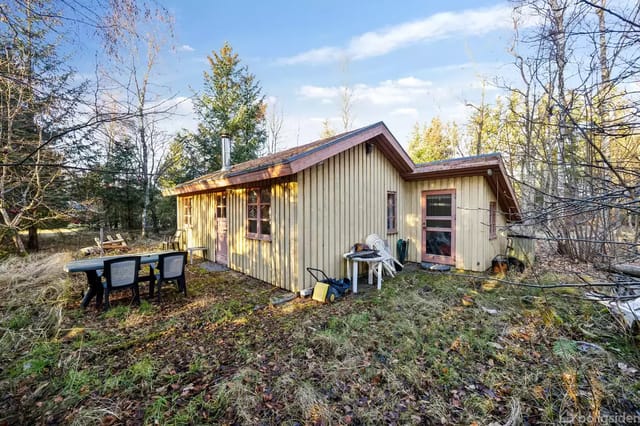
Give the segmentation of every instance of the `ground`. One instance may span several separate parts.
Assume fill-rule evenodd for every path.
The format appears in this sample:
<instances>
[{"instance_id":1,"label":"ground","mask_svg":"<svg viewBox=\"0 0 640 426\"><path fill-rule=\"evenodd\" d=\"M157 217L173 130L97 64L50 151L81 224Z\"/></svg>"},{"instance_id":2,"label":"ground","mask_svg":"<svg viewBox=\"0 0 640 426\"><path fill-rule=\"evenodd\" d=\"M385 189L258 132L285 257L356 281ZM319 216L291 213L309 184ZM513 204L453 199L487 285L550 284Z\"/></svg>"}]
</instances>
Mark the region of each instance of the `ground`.
<instances>
[{"instance_id":1,"label":"ground","mask_svg":"<svg viewBox=\"0 0 640 426\"><path fill-rule=\"evenodd\" d=\"M620 421L622 415L640 416L640 353L636 336L622 332L605 307L580 299L578 291L525 289L478 277L411 270L385 281L381 292L370 288L327 305L300 298L280 306L270 306L269 300L283 291L235 272L209 272L196 264L188 267L188 297L167 286L162 303L147 299L144 285L142 306L130 306L130 293L121 292L107 313L78 307L85 278L61 272L71 253L4 259L0 265L0 424L451 424L585 423L592 419ZM550 283L562 279L558 275L545 274Z\"/></svg>"}]
</instances>

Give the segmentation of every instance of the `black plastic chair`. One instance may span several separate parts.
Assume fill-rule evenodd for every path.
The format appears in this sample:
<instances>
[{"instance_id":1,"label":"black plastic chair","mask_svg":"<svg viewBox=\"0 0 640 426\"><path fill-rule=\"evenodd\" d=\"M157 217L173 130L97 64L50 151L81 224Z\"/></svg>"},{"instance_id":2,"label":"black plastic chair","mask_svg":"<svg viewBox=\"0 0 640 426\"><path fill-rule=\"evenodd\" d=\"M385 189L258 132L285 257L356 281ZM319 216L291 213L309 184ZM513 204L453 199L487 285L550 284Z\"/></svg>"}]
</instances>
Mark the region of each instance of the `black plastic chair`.
<instances>
[{"instance_id":1,"label":"black plastic chair","mask_svg":"<svg viewBox=\"0 0 640 426\"><path fill-rule=\"evenodd\" d=\"M187 260L187 252L173 252L169 253L159 254L158 263L155 269L155 279L150 282L150 297L153 297L154 290L154 280L157 285L158 296L157 297L159 302L161 298L161 284L167 282L175 282L179 291L183 292L186 297L187 294L185 272L185 268Z\"/></svg>"},{"instance_id":2,"label":"black plastic chair","mask_svg":"<svg viewBox=\"0 0 640 426\"><path fill-rule=\"evenodd\" d=\"M110 306L109 296L111 292L131 288L133 292L133 300L134 304L140 304L140 294L138 281L140 264L140 256L127 256L125 257L120 257L104 261L104 281L103 286L105 290L104 310L108 310Z\"/></svg>"}]
</instances>

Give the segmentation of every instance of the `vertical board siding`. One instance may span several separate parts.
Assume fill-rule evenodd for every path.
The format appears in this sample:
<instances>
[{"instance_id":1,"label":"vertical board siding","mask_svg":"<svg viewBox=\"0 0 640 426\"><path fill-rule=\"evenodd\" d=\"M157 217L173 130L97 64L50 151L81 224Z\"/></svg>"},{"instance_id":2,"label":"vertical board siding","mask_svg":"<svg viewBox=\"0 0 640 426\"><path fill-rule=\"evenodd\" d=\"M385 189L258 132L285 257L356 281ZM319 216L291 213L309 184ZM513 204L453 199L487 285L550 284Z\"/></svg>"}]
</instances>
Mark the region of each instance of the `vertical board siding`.
<instances>
[{"instance_id":1,"label":"vertical board siding","mask_svg":"<svg viewBox=\"0 0 640 426\"><path fill-rule=\"evenodd\" d=\"M456 190L456 268L479 271L489 268L492 257L506 250L506 239L502 230L507 226L505 216L499 212L496 219L497 239L489 240L489 203L497 199L483 176L461 177L405 182L394 167L375 146L370 154L366 154L366 144L361 144L297 173L295 182L271 182L271 242L246 238L246 188L227 189L228 267L292 292L311 287L316 283L304 268L311 267L322 269L331 277L344 277L347 273L343 255L355 242L363 242L369 234L375 233L388 241L391 254L396 255L396 244L399 238L410 240L407 261L420 262L422 233L421 202L422 191L452 189ZM207 246L207 259L215 259L216 241L215 196L213 191L189 196L192 200L192 227L186 231L183 241L187 246ZM397 233L386 234L387 194L390 190L397 194ZM183 207L185 196L177 196L177 228L184 229Z\"/></svg>"},{"instance_id":2,"label":"vertical board siding","mask_svg":"<svg viewBox=\"0 0 640 426\"><path fill-rule=\"evenodd\" d=\"M456 189L456 222L455 226L456 234L456 268L475 271L483 271L490 267L491 261L495 255L505 252L506 244L506 239L499 231L496 239L489 240L489 203L496 200L495 194L491 190L484 177L480 176L448 178L406 182L406 196L403 205L408 209L405 213L406 217L405 232L410 240L409 247L408 260L415 262L421 262L421 240L422 236L421 199L423 191L433 190ZM498 213L496 222L499 230L506 226L506 220L504 215Z\"/></svg>"},{"instance_id":3,"label":"vertical board siding","mask_svg":"<svg viewBox=\"0 0 640 426\"><path fill-rule=\"evenodd\" d=\"M207 260L215 259L216 240L215 213L214 197L212 193L202 193L191 196L192 220L192 225L189 227L184 224L183 210L184 200L185 197L177 197L177 228L184 230L184 235L182 249L189 247L202 246L207 247L207 252L202 254Z\"/></svg>"},{"instance_id":4,"label":"vertical board siding","mask_svg":"<svg viewBox=\"0 0 640 426\"><path fill-rule=\"evenodd\" d=\"M296 182L276 182L271 185L271 242L246 238L246 188L227 189L228 259L229 268L285 289L293 291L297 291L298 264L293 260L298 259L297 230L298 217L297 208L298 191ZM192 200L192 227L187 230L186 246L206 246L208 250L206 257L210 260L215 259L217 234L215 212L215 192L208 192L190 196ZM178 228L183 227L183 197L177 197L177 212Z\"/></svg>"},{"instance_id":5,"label":"vertical board siding","mask_svg":"<svg viewBox=\"0 0 640 426\"><path fill-rule=\"evenodd\" d=\"M369 234L375 233L388 240L391 252L395 254L395 245L398 238L404 238L403 232L404 221L398 219L398 234L386 235L386 213L387 191L395 191L398 195L398 217L404 214L404 207L400 206L403 199L405 185L398 172L375 146L371 153L366 154L366 144L361 144L298 173L298 181L301 189L298 194L298 210L304 212L300 218L299 228L300 235L296 242L300 248L299 271L298 280L300 288L310 288L316 283L304 268L311 267L322 269L331 277L342 277L346 275L345 262L342 255L356 242L364 242Z\"/></svg>"}]
</instances>

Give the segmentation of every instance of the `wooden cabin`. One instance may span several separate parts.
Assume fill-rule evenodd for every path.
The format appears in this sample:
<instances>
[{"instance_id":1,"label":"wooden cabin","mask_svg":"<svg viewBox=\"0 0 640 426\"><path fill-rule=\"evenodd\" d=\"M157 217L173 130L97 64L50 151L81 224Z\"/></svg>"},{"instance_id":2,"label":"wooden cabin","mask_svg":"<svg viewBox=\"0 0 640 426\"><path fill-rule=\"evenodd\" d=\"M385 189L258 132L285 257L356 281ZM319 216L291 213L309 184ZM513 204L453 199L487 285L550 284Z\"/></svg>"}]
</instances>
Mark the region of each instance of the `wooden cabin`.
<instances>
[{"instance_id":1,"label":"wooden cabin","mask_svg":"<svg viewBox=\"0 0 640 426\"><path fill-rule=\"evenodd\" d=\"M186 230L186 247L207 246L207 257L230 268L293 292L312 287L315 283L306 271L306 267L320 268L332 277L346 276L344 254L357 242L363 242L367 235L374 233L386 238L393 254L398 239L409 240L407 260L413 262L431 262L451 265L458 269L482 271L489 267L495 255L506 252L506 238L501 232L507 224L520 218L516 199L499 153L415 165L383 122L375 124L243 163L201 177L165 191L163 195L177 195L177 225Z\"/></svg>"}]
</instances>

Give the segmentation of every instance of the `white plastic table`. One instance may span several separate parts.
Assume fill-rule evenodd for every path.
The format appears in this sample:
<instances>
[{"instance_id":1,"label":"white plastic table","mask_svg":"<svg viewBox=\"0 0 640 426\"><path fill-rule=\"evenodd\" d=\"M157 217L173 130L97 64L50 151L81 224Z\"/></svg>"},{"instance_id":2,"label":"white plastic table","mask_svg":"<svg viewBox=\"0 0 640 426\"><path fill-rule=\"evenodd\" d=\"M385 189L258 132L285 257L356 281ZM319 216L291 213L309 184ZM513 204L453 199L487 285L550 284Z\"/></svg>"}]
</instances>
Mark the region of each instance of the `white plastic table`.
<instances>
[{"instance_id":1,"label":"white plastic table","mask_svg":"<svg viewBox=\"0 0 640 426\"><path fill-rule=\"evenodd\" d=\"M382 263L383 257L348 257L354 253L346 253L342 256L347 260L347 273L348 277L352 282L352 291L355 295L358 291L358 263L367 263L368 267L368 284L373 285L373 275L374 269L371 264L377 264L377 289L380 290L382 281ZM353 262L353 272L350 276L350 271L351 273L349 262Z\"/></svg>"}]
</instances>

